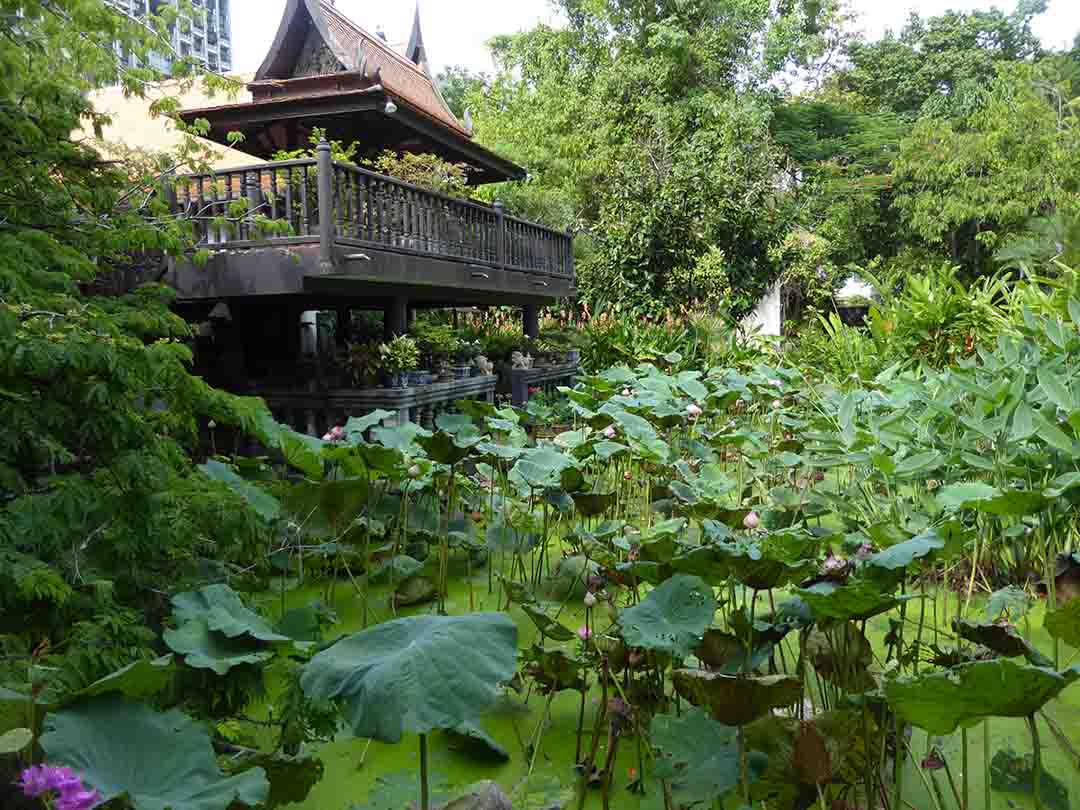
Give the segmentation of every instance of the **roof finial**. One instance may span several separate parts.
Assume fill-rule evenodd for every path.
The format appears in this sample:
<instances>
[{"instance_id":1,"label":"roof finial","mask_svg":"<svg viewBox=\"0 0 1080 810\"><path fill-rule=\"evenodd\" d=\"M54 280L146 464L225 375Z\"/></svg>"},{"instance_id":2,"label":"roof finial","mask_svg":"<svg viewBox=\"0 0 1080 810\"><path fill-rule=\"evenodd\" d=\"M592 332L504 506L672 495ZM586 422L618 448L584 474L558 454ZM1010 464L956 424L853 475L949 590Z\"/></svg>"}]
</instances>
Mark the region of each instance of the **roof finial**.
<instances>
[{"instance_id":1,"label":"roof finial","mask_svg":"<svg viewBox=\"0 0 1080 810\"><path fill-rule=\"evenodd\" d=\"M465 128L469 135L472 135L474 131L474 124L470 109L466 108L464 112L463 120Z\"/></svg>"}]
</instances>

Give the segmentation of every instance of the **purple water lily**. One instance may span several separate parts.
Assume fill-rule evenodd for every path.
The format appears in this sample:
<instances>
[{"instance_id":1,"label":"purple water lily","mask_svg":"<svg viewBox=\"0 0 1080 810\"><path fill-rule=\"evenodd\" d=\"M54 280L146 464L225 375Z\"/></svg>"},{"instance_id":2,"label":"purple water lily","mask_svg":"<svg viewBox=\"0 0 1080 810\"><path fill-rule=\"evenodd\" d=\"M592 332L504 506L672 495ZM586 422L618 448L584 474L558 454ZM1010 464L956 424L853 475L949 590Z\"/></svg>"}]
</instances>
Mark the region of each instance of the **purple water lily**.
<instances>
[{"instance_id":1,"label":"purple water lily","mask_svg":"<svg viewBox=\"0 0 1080 810\"><path fill-rule=\"evenodd\" d=\"M81 778L70 768L45 765L30 766L22 772L18 785L26 796L33 798L47 797L53 799L52 807L56 810L90 810L103 802L98 790L86 787Z\"/></svg>"}]
</instances>

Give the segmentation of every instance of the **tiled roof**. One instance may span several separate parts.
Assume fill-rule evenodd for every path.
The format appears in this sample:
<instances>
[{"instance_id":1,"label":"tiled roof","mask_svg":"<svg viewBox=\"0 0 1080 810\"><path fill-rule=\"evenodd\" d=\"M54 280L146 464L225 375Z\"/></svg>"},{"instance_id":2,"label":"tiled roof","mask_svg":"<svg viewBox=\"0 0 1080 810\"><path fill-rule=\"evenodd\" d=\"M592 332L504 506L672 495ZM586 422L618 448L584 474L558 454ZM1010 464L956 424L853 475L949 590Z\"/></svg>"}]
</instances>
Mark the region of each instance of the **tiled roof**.
<instances>
[{"instance_id":1,"label":"tiled roof","mask_svg":"<svg viewBox=\"0 0 1080 810\"><path fill-rule=\"evenodd\" d=\"M380 37L370 34L339 11L328 0L320 0L320 6L331 36L336 40L337 51L346 55L350 63L346 66L351 70L358 70L363 62L369 76L379 69L380 83L391 94L403 100L416 109L452 129L461 136L472 137L447 106L438 91L431 76L417 65L396 51Z\"/></svg>"}]
</instances>

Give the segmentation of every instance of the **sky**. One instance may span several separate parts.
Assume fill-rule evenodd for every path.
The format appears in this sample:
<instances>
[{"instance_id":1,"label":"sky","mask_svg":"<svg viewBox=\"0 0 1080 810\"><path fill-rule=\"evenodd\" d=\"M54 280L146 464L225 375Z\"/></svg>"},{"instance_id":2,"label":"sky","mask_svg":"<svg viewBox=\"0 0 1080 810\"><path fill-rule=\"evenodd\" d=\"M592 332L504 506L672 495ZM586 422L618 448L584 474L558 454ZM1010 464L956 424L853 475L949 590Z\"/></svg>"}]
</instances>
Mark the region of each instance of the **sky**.
<instances>
[{"instance_id":1,"label":"sky","mask_svg":"<svg viewBox=\"0 0 1080 810\"><path fill-rule=\"evenodd\" d=\"M463 65L475 71L491 71L492 65L485 43L495 35L530 28L540 21L556 25L559 17L552 11L549 0L419 0L425 40L433 69L436 73L448 64ZM286 0L232 0L233 69L238 73L253 73L260 65L273 40ZM949 9L966 10L989 7L993 0L853 0L853 6L860 15L859 29L869 38L877 38L887 29L899 30L912 10L929 17ZM362 26L373 31L381 26L392 42L408 38L415 0L336 0L338 7ZM1080 29L1080 0L1050 0L1048 12L1037 21L1035 28L1046 46L1058 48L1071 44ZM996 5L1012 10L1015 3L1006 0Z\"/></svg>"}]
</instances>

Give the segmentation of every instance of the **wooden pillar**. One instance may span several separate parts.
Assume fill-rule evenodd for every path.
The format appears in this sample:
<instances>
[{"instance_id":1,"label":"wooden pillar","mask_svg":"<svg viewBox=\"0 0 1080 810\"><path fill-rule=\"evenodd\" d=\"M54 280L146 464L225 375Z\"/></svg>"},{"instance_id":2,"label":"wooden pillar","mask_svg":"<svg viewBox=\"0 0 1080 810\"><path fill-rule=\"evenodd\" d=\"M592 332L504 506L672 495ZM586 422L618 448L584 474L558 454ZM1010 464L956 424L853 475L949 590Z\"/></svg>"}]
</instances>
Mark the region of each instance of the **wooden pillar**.
<instances>
[{"instance_id":1,"label":"wooden pillar","mask_svg":"<svg viewBox=\"0 0 1080 810\"><path fill-rule=\"evenodd\" d=\"M333 272L334 212L333 198L334 188L333 175L334 169L330 144L325 139L317 146L317 178L320 246L319 255L320 272L326 273Z\"/></svg>"},{"instance_id":2,"label":"wooden pillar","mask_svg":"<svg viewBox=\"0 0 1080 810\"><path fill-rule=\"evenodd\" d=\"M409 306L407 310L407 327L410 331L415 324L417 313L416 307Z\"/></svg>"},{"instance_id":3,"label":"wooden pillar","mask_svg":"<svg viewBox=\"0 0 1080 810\"><path fill-rule=\"evenodd\" d=\"M335 339L338 346L344 348L348 343L348 338L351 325L351 309L348 307L338 307L336 311L336 320Z\"/></svg>"},{"instance_id":4,"label":"wooden pillar","mask_svg":"<svg viewBox=\"0 0 1080 810\"><path fill-rule=\"evenodd\" d=\"M538 306L534 304L523 305L522 313L523 319L523 330L526 337L533 340L539 338L539 319Z\"/></svg>"},{"instance_id":5,"label":"wooden pillar","mask_svg":"<svg viewBox=\"0 0 1080 810\"><path fill-rule=\"evenodd\" d=\"M396 297L389 302L385 310L384 319L384 332L387 340L406 333L408 328L408 300L403 297Z\"/></svg>"}]
</instances>

